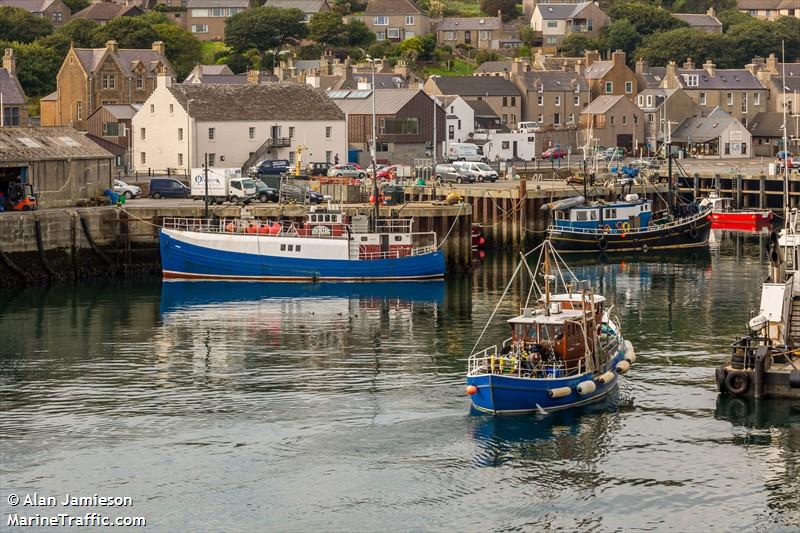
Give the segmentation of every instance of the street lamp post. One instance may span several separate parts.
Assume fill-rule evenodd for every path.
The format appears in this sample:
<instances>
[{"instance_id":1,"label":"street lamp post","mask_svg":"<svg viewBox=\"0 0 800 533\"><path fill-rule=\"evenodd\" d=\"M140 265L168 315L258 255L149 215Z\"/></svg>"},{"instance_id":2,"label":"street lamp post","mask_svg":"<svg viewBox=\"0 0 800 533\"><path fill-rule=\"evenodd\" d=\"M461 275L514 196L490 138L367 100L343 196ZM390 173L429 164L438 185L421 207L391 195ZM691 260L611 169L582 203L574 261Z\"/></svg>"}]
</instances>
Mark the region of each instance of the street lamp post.
<instances>
[{"instance_id":1,"label":"street lamp post","mask_svg":"<svg viewBox=\"0 0 800 533\"><path fill-rule=\"evenodd\" d=\"M376 103L375 96L376 92L375 79L375 60L369 56L366 56L366 60L371 64L372 114L372 136L370 150L371 163L373 176L373 195L374 205L373 230L377 232L377 228L379 213L379 195L377 178L376 159Z\"/></svg>"},{"instance_id":2,"label":"street lamp post","mask_svg":"<svg viewBox=\"0 0 800 533\"><path fill-rule=\"evenodd\" d=\"M433 168L432 170L435 174L435 167L437 163L437 114L436 83L439 77L438 75L432 75L431 77L433 80L433 133L432 152Z\"/></svg>"}]
</instances>

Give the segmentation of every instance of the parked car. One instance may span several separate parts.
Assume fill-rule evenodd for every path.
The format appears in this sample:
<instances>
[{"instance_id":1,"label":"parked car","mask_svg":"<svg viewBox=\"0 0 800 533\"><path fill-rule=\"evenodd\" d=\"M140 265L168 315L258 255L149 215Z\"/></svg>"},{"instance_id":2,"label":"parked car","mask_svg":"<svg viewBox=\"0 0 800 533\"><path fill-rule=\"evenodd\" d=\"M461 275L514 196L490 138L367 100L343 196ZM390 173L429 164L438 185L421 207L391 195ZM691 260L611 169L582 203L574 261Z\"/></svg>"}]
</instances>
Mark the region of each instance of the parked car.
<instances>
[{"instance_id":1,"label":"parked car","mask_svg":"<svg viewBox=\"0 0 800 533\"><path fill-rule=\"evenodd\" d=\"M545 150L541 155L542 159L556 159L565 158L567 155L567 151L559 147L552 147Z\"/></svg>"},{"instance_id":2,"label":"parked car","mask_svg":"<svg viewBox=\"0 0 800 533\"><path fill-rule=\"evenodd\" d=\"M498 178L498 173L487 164L482 162L456 162L452 164L459 173L470 178L475 181L482 182L495 182Z\"/></svg>"},{"instance_id":3,"label":"parked car","mask_svg":"<svg viewBox=\"0 0 800 533\"><path fill-rule=\"evenodd\" d=\"M332 165L331 163L323 162L312 162L307 164L306 169L306 174L309 176L326 176L328 171Z\"/></svg>"},{"instance_id":4,"label":"parked car","mask_svg":"<svg viewBox=\"0 0 800 533\"><path fill-rule=\"evenodd\" d=\"M166 198L189 198L191 194L191 188L178 180L173 178L152 178L150 181L150 196L155 199Z\"/></svg>"},{"instance_id":5,"label":"parked car","mask_svg":"<svg viewBox=\"0 0 800 533\"><path fill-rule=\"evenodd\" d=\"M289 160L265 160L258 164L256 173L258 177L267 176L279 176L290 171L291 166Z\"/></svg>"},{"instance_id":6,"label":"parked car","mask_svg":"<svg viewBox=\"0 0 800 533\"><path fill-rule=\"evenodd\" d=\"M366 172L363 170L358 168L354 165L350 164L342 164L333 166L329 169L327 175L330 177L339 177L362 178L366 177Z\"/></svg>"},{"instance_id":7,"label":"parked car","mask_svg":"<svg viewBox=\"0 0 800 533\"><path fill-rule=\"evenodd\" d=\"M785 150L781 150L783 151L779 151L776 155L776 158L780 160L786 158L786 157L791 158L794 156L791 152Z\"/></svg>"},{"instance_id":8,"label":"parked car","mask_svg":"<svg viewBox=\"0 0 800 533\"><path fill-rule=\"evenodd\" d=\"M625 156L625 149L621 147L609 147L604 151L603 156L604 160L607 161L618 160L622 160Z\"/></svg>"},{"instance_id":9,"label":"parked car","mask_svg":"<svg viewBox=\"0 0 800 533\"><path fill-rule=\"evenodd\" d=\"M130 185L120 180L114 180L113 189L116 194L124 195L126 199L131 199L140 196L142 191L140 187L134 185Z\"/></svg>"},{"instance_id":10,"label":"parked car","mask_svg":"<svg viewBox=\"0 0 800 533\"><path fill-rule=\"evenodd\" d=\"M307 185L293 184L284 184L282 190L282 191L287 199L300 203L304 203L307 201L313 204L318 204L324 202L324 196L320 193L312 190Z\"/></svg>"},{"instance_id":11,"label":"parked car","mask_svg":"<svg viewBox=\"0 0 800 533\"><path fill-rule=\"evenodd\" d=\"M660 169L659 161L654 158L649 159L647 158L642 158L634 160L630 164L631 166L642 169Z\"/></svg>"},{"instance_id":12,"label":"parked car","mask_svg":"<svg viewBox=\"0 0 800 533\"><path fill-rule=\"evenodd\" d=\"M473 175L466 172L459 171L454 164L437 164L434 173L436 179L442 182L470 183L474 182L475 178Z\"/></svg>"},{"instance_id":13,"label":"parked car","mask_svg":"<svg viewBox=\"0 0 800 533\"><path fill-rule=\"evenodd\" d=\"M790 156L787 158L789 159L783 158L777 160L777 168L778 172L784 172L785 165L786 165L788 161L788 168L790 171L796 169L800 169L800 158Z\"/></svg>"},{"instance_id":14,"label":"parked car","mask_svg":"<svg viewBox=\"0 0 800 533\"><path fill-rule=\"evenodd\" d=\"M279 193L277 189L267 186L263 181L259 180L255 180L256 191L255 196L259 201L263 203L270 202L279 202Z\"/></svg>"},{"instance_id":15,"label":"parked car","mask_svg":"<svg viewBox=\"0 0 800 533\"><path fill-rule=\"evenodd\" d=\"M412 174L412 169L410 165L401 165L392 165L383 167L378 169L377 178L383 180L387 180L395 178L409 178Z\"/></svg>"}]
</instances>

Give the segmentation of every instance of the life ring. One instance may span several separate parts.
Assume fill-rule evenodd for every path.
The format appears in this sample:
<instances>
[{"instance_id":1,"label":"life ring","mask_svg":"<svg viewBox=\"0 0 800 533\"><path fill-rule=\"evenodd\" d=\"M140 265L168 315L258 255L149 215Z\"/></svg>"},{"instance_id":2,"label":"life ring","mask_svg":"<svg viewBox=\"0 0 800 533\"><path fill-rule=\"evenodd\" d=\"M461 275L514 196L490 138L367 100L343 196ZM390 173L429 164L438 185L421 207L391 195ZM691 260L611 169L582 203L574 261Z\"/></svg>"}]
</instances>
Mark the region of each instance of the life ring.
<instances>
[{"instance_id":1,"label":"life ring","mask_svg":"<svg viewBox=\"0 0 800 533\"><path fill-rule=\"evenodd\" d=\"M622 230L627 233L630 229L630 225L629 222L625 222L623 223L622 224Z\"/></svg>"},{"instance_id":2,"label":"life ring","mask_svg":"<svg viewBox=\"0 0 800 533\"><path fill-rule=\"evenodd\" d=\"M611 230L611 228L607 223L603 228L603 233L605 234L609 234Z\"/></svg>"},{"instance_id":3,"label":"life ring","mask_svg":"<svg viewBox=\"0 0 800 533\"><path fill-rule=\"evenodd\" d=\"M234 224L232 223L228 223L225 227L226 232L230 232L230 233L234 232L235 228Z\"/></svg>"},{"instance_id":4,"label":"life ring","mask_svg":"<svg viewBox=\"0 0 800 533\"><path fill-rule=\"evenodd\" d=\"M623 223L621 222L617 222L616 225L616 229L621 230L619 229L623 229L622 228Z\"/></svg>"},{"instance_id":5,"label":"life ring","mask_svg":"<svg viewBox=\"0 0 800 533\"><path fill-rule=\"evenodd\" d=\"M608 243L607 238L603 237L597 241L597 246L599 250L604 251L608 248Z\"/></svg>"},{"instance_id":6,"label":"life ring","mask_svg":"<svg viewBox=\"0 0 800 533\"><path fill-rule=\"evenodd\" d=\"M689 233L689 237L692 239L696 239L698 235L698 232L696 226L693 225L690 230Z\"/></svg>"},{"instance_id":7,"label":"life ring","mask_svg":"<svg viewBox=\"0 0 800 533\"><path fill-rule=\"evenodd\" d=\"M642 245L642 251L643 253L647 253L649 249L648 245L646 243Z\"/></svg>"},{"instance_id":8,"label":"life ring","mask_svg":"<svg viewBox=\"0 0 800 533\"><path fill-rule=\"evenodd\" d=\"M732 371L727 374L724 382L725 386L729 392L735 395L740 395L744 393L748 390L750 382L750 378L748 373L741 371Z\"/></svg>"}]
</instances>

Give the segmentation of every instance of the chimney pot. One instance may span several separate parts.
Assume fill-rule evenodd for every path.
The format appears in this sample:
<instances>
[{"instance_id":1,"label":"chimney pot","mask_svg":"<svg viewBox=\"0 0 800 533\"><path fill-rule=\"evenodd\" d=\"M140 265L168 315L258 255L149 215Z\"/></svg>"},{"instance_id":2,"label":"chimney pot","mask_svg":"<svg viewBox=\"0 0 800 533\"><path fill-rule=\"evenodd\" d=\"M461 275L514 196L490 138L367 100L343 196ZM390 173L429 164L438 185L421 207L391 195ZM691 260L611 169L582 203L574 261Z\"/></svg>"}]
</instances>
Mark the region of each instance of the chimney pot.
<instances>
[{"instance_id":1,"label":"chimney pot","mask_svg":"<svg viewBox=\"0 0 800 533\"><path fill-rule=\"evenodd\" d=\"M6 69L11 77L15 77L16 69L14 50L10 48L6 48L4 53L2 67Z\"/></svg>"},{"instance_id":2,"label":"chimney pot","mask_svg":"<svg viewBox=\"0 0 800 533\"><path fill-rule=\"evenodd\" d=\"M247 71L247 83L251 85L259 85L261 82L261 70L251 70L253 69Z\"/></svg>"},{"instance_id":3,"label":"chimney pot","mask_svg":"<svg viewBox=\"0 0 800 533\"><path fill-rule=\"evenodd\" d=\"M161 56L165 56L165 45L163 41L155 41L152 45L152 50L155 51L161 55Z\"/></svg>"},{"instance_id":4,"label":"chimney pot","mask_svg":"<svg viewBox=\"0 0 800 533\"><path fill-rule=\"evenodd\" d=\"M116 53L118 48L117 45L117 41L115 40L110 40L105 43L107 49L112 53Z\"/></svg>"},{"instance_id":5,"label":"chimney pot","mask_svg":"<svg viewBox=\"0 0 800 533\"><path fill-rule=\"evenodd\" d=\"M692 57L687 57L686 61L683 66L684 69L688 69L690 70L695 69L695 64Z\"/></svg>"}]
</instances>

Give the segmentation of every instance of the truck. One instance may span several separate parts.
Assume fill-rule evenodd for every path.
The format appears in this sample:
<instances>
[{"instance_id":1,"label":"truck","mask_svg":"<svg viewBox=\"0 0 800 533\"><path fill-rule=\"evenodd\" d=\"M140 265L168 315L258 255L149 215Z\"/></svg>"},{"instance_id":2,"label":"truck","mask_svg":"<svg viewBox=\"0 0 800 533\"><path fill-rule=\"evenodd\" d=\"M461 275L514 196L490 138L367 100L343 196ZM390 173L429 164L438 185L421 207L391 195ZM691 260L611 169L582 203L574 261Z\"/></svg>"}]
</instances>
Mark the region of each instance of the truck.
<instances>
[{"instance_id":1,"label":"truck","mask_svg":"<svg viewBox=\"0 0 800 533\"><path fill-rule=\"evenodd\" d=\"M256 183L252 178L242 177L241 168L228 168L208 167L208 194L210 203L237 202L256 196ZM194 168L191 173L191 198L195 200L203 200L206 194L205 173L204 168Z\"/></svg>"}]
</instances>

